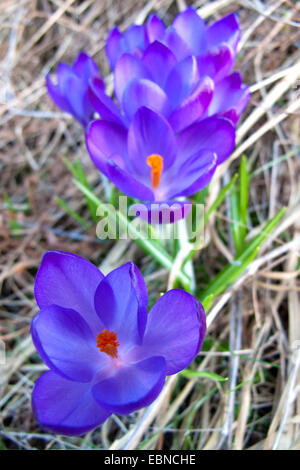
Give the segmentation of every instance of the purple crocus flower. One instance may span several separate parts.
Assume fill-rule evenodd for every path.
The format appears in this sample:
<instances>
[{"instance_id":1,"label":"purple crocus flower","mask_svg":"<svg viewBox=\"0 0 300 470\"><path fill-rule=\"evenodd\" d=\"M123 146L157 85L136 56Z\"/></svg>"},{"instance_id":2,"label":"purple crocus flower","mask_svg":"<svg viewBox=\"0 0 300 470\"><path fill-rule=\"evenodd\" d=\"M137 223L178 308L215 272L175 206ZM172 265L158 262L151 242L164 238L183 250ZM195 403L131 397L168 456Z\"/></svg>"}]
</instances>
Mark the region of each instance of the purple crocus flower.
<instances>
[{"instance_id":1,"label":"purple crocus flower","mask_svg":"<svg viewBox=\"0 0 300 470\"><path fill-rule=\"evenodd\" d=\"M105 95L100 81L96 79L92 80L89 95L94 107L103 119L110 119L128 126L137 109L142 106L146 106L164 115L169 121L175 132L179 132L194 122L214 115L226 117L236 124L249 99L249 88L242 85L241 75L237 72L230 75L235 59L240 33L239 23L235 14L228 15L208 27L191 6L178 15L170 27L166 28L161 20L155 15L151 15L144 26L133 25L122 35L117 28L113 28L107 40L106 49L108 59L114 71L115 94L120 106L120 110L113 101Z\"/></svg>"},{"instance_id":2,"label":"purple crocus flower","mask_svg":"<svg viewBox=\"0 0 300 470\"><path fill-rule=\"evenodd\" d=\"M111 29L106 45L106 51L107 57L112 69L114 69L120 56L125 53L132 53L138 58L142 57L148 45L156 41L165 44L172 52L176 56L177 60L181 60L190 55L201 56L226 45L233 62L236 54L238 44L241 34L238 19L235 13L230 14L222 18L209 26L207 26L204 20L199 16L194 8L190 7L177 15L170 27L166 28L162 20L155 13L149 16L145 25L131 25L123 35L116 26Z\"/></svg>"},{"instance_id":3,"label":"purple crocus flower","mask_svg":"<svg viewBox=\"0 0 300 470\"><path fill-rule=\"evenodd\" d=\"M135 114L127 131L122 124L103 120L96 120L88 126L86 134L87 148L96 167L102 172L123 192L129 196L149 202L148 222L151 215L151 203L155 202L165 208L177 197L191 195L208 185L217 166L225 160L231 153L235 144L235 129L232 123L226 118L214 117L207 118L193 124L177 135L166 118L162 115L146 107L141 107ZM178 208L180 213L180 202Z\"/></svg>"},{"instance_id":4,"label":"purple crocus flower","mask_svg":"<svg viewBox=\"0 0 300 470\"><path fill-rule=\"evenodd\" d=\"M40 425L57 433L71 435L80 435L94 428L106 420L111 413L127 414L148 405L156 399L162 389L167 375L174 374L188 366L197 354L202 344L206 329L205 315L202 305L191 295L179 289L169 291L161 297L147 315L147 290L144 280L137 267L132 263L128 263L114 270L105 277L97 268L86 260L74 254L52 251L45 254L36 278L35 295L40 311L33 319L31 328L33 341L41 357L50 369L39 378L34 388L32 401L35 414Z\"/></svg>"},{"instance_id":5,"label":"purple crocus flower","mask_svg":"<svg viewBox=\"0 0 300 470\"><path fill-rule=\"evenodd\" d=\"M97 85L100 89L104 89L104 83L101 77L97 66L93 59L84 52L80 52L72 67L64 63L59 63L57 70L57 84L55 85L48 74L46 78L46 83L49 95L57 106L64 111L71 114L85 127L93 117L94 110L88 96L88 88L89 80L93 77L97 77Z\"/></svg>"}]
</instances>

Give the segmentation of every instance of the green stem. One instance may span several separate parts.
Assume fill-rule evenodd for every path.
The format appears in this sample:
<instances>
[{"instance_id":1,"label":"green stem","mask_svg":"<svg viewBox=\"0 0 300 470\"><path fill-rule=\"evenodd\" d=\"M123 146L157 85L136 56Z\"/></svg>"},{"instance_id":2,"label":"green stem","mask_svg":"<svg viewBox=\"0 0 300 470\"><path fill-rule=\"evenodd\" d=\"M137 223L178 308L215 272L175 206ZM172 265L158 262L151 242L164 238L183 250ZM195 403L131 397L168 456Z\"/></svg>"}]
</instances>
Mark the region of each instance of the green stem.
<instances>
[{"instance_id":1,"label":"green stem","mask_svg":"<svg viewBox=\"0 0 300 470\"><path fill-rule=\"evenodd\" d=\"M110 205L105 205L110 218L116 215L120 226L120 231L126 230L128 234L136 243L139 247L152 256L155 260L169 271L171 271L173 263L173 259L158 243L143 237L141 233L127 218L123 213L115 209L114 208L115 214L110 213ZM105 204L87 188L77 180L73 180L74 183L79 189L85 195L98 206ZM190 284L190 279L181 269L177 275L177 281L187 290L189 290Z\"/></svg>"}]
</instances>

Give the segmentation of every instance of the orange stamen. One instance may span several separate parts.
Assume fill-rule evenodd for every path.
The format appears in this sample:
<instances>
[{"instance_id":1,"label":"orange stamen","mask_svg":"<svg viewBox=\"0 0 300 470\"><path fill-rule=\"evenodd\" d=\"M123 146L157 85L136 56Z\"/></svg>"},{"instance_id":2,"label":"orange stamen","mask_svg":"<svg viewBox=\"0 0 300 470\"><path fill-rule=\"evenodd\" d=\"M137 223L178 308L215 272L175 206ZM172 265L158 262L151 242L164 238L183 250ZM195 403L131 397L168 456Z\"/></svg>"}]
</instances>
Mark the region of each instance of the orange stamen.
<instances>
[{"instance_id":1,"label":"orange stamen","mask_svg":"<svg viewBox=\"0 0 300 470\"><path fill-rule=\"evenodd\" d=\"M151 184L153 189L158 188L160 183L161 175L163 168L163 157L157 154L151 154L147 159L147 163L151 168Z\"/></svg>"},{"instance_id":2,"label":"orange stamen","mask_svg":"<svg viewBox=\"0 0 300 470\"><path fill-rule=\"evenodd\" d=\"M117 358L118 356L118 349L119 343L117 340L117 333L113 332L114 331L110 332L108 329L103 329L103 331L98 335L96 340L97 342L97 346L100 350L100 351L105 353L111 357L113 358Z\"/></svg>"}]
</instances>

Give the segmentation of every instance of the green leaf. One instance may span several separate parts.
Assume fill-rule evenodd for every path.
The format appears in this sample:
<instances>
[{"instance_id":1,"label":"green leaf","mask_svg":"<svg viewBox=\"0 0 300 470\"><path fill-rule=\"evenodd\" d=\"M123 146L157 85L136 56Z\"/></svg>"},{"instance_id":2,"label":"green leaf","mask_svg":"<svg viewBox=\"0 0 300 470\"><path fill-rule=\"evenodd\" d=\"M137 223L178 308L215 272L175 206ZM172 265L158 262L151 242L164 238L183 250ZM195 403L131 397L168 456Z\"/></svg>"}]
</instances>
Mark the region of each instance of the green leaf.
<instances>
[{"instance_id":1,"label":"green leaf","mask_svg":"<svg viewBox=\"0 0 300 470\"><path fill-rule=\"evenodd\" d=\"M210 307L214 298L214 294L211 294L207 296L202 302L203 307L205 311L209 310Z\"/></svg>"},{"instance_id":2,"label":"green leaf","mask_svg":"<svg viewBox=\"0 0 300 470\"><path fill-rule=\"evenodd\" d=\"M235 184L232 188L230 195L230 212L231 216L230 227L235 248L237 254L240 254L242 250L242 244L243 240L242 233L242 222L240 217L240 213L239 198L238 190Z\"/></svg>"},{"instance_id":3,"label":"green leaf","mask_svg":"<svg viewBox=\"0 0 300 470\"><path fill-rule=\"evenodd\" d=\"M240 189L239 193L240 199L239 204L240 202L240 217L241 223L240 232L242 239L241 245L244 247L246 235L247 235L247 220L248 212L249 190L249 173L247 167L247 160L245 155L242 155L240 167Z\"/></svg>"},{"instance_id":4,"label":"green leaf","mask_svg":"<svg viewBox=\"0 0 300 470\"><path fill-rule=\"evenodd\" d=\"M217 197L208 210L205 214L204 219L204 225L206 224L209 218L215 210L217 210L220 205L223 201L228 191L230 191L234 184L238 176L239 175L235 174L229 183L223 188L221 190Z\"/></svg>"},{"instance_id":5,"label":"green leaf","mask_svg":"<svg viewBox=\"0 0 300 470\"><path fill-rule=\"evenodd\" d=\"M131 239L144 251L152 256L157 262L170 271L173 266L173 258L164 250L160 244L153 240L145 237L123 213L115 209L114 208L115 213L110 215L112 216L116 215L119 223L120 231L128 233ZM92 191L77 180L73 180L74 184L95 204L99 206L104 204L98 197L94 195ZM177 277L177 281L188 291L190 291L190 278L182 270L178 270ZM108 213L110 210L110 205L106 205L105 207Z\"/></svg>"},{"instance_id":6,"label":"green leaf","mask_svg":"<svg viewBox=\"0 0 300 470\"><path fill-rule=\"evenodd\" d=\"M203 222L201 222L201 226L196 229L196 240L190 252L184 261L183 266L189 261L193 258L193 257L198 251L203 241L199 235L199 233L203 228L214 211L216 211L223 201L228 191L230 191L236 180L238 175L236 174L226 186L222 189L217 197L208 210L204 215Z\"/></svg>"},{"instance_id":7,"label":"green leaf","mask_svg":"<svg viewBox=\"0 0 300 470\"><path fill-rule=\"evenodd\" d=\"M87 230L91 230L91 226L74 210L70 208L67 204L67 203L57 196L56 195L55 199L59 206L66 212L70 215L81 225Z\"/></svg>"},{"instance_id":8,"label":"green leaf","mask_svg":"<svg viewBox=\"0 0 300 470\"><path fill-rule=\"evenodd\" d=\"M92 189L87 180L84 170L80 161L77 157L75 160L75 164L73 165L71 164L67 158L63 157L62 158L65 164L69 170L74 176L78 181L90 190L92 190ZM97 207L90 199L86 197L86 201L89 212L94 223L97 223L97 218L96 213Z\"/></svg>"},{"instance_id":9,"label":"green leaf","mask_svg":"<svg viewBox=\"0 0 300 470\"><path fill-rule=\"evenodd\" d=\"M208 296L212 295L214 298L219 295L236 280L253 260L256 256L262 243L271 232L285 213L286 208L282 208L265 226L263 230L250 242L248 244L240 255L235 258L233 262L227 264L208 285L206 289L201 294L199 300L201 301L205 300Z\"/></svg>"},{"instance_id":10,"label":"green leaf","mask_svg":"<svg viewBox=\"0 0 300 470\"><path fill-rule=\"evenodd\" d=\"M222 382L226 381L229 379L228 378L212 372L200 371L197 371L185 369L178 374L187 378L208 378L215 381Z\"/></svg>"}]
</instances>

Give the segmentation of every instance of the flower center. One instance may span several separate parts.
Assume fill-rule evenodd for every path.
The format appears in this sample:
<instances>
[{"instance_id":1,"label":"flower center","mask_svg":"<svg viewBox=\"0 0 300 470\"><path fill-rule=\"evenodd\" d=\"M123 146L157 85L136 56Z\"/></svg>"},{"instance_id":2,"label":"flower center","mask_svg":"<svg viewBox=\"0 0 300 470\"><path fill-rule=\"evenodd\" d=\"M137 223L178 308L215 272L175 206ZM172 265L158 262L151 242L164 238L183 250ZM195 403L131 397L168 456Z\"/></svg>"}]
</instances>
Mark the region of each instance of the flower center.
<instances>
[{"instance_id":1,"label":"flower center","mask_svg":"<svg viewBox=\"0 0 300 470\"><path fill-rule=\"evenodd\" d=\"M163 168L163 157L157 154L153 154L147 157L147 163L151 168L151 185L153 189L154 189L158 188L160 183L161 175Z\"/></svg>"},{"instance_id":2,"label":"flower center","mask_svg":"<svg viewBox=\"0 0 300 470\"><path fill-rule=\"evenodd\" d=\"M110 331L106 329L102 329L104 330L98 335L96 340L97 342L97 346L100 350L100 351L105 353L113 358L117 358L118 356L118 349L119 343L117 340L117 333Z\"/></svg>"}]
</instances>

